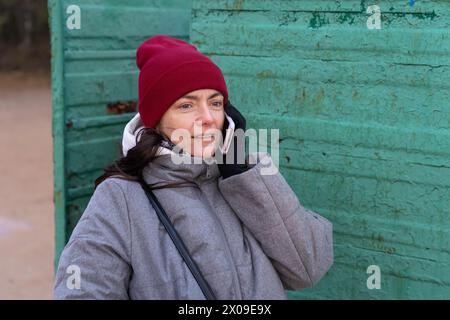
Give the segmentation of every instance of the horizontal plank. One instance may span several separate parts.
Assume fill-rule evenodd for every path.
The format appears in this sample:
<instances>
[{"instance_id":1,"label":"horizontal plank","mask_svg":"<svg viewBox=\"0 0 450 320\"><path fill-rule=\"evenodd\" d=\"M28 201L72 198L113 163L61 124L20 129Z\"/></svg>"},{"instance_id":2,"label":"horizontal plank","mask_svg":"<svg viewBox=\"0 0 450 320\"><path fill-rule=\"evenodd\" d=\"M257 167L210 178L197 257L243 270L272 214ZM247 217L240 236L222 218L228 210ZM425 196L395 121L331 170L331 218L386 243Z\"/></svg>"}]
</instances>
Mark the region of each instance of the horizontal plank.
<instances>
[{"instance_id":1,"label":"horizontal plank","mask_svg":"<svg viewBox=\"0 0 450 320\"><path fill-rule=\"evenodd\" d=\"M115 136L111 136L109 137L97 138L86 141L67 143L66 156L67 162L66 169L67 175L77 174L77 173L101 169L107 166L120 155L121 137Z\"/></svg>"},{"instance_id":2,"label":"horizontal plank","mask_svg":"<svg viewBox=\"0 0 450 320\"><path fill-rule=\"evenodd\" d=\"M280 133L280 137L296 137L303 140L341 144L346 146L376 148L383 150L400 150L415 153L428 153L429 155L446 156L450 154L450 134L449 130L436 130L425 128L409 127L405 126L399 127L391 126L387 126L375 123L357 123L341 121L328 121L311 118L287 118L282 116L274 115L252 113L252 114L247 113L247 122L249 128L258 128L281 129Z\"/></svg>"},{"instance_id":3,"label":"horizontal plank","mask_svg":"<svg viewBox=\"0 0 450 320\"><path fill-rule=\"evenodd\" d=\"M121 125L125 124L132 119L135 113L128 113L124 114L112 115L105 116L87 117L70 119L70 130L84 130L88 128L97 128L106 126L117 125L117 124Z\"/></svg>"},{"instance_id":4,"label":"horizontal plank","mask_svg":"<svg viewBox=\"0 0 450 320\"><path fill-rule=\"evenodd\" d=\"M253 24L249 22L242 22L238 24L218 23L209 23L203 19L193 20L191 31L191 42L206 54L213 55L251 57L288 57L298 59L322 59L348 61L364 61L368 63L381 61L386 62L413 64L449 65L447 54L450 50L450 34L444 29L427 28L422 30L417 30L409 28L399 28L391 30L369 30L365 27L357 28L353 26L337 25L319 29L312 29L306 25L297 25L284 28L271 24Z\"/></svg>"},{"instance_id":5,"label":"horizontal plank","mask_svg":"<svg viewBox=\"0 0 450 320\"><path fill-rule=\"evenodd\" d=\"M394 172L391 179L380 179L349 174L345 172L337 172L327 167L327 160L323 160L319 163L325 168L321 170L296 169L282 166L280 170L294 191L305 206L316 209L320 212L356 212L362 216L367 215L374 215L381 219L394 223L398 222L413 222L429 225L449 226L450 222L448 218L450 214L450 199L448 195L450 191L449 187L419 184L397 181Z\"/></svg>"},{"instance_id":6,"label":"horizontal plank","mask_svg":"<svg viewBox=\"0 0 450 320\"><path fill-rule=\"evenodd\" d=\"M111 70L110 72L104 73L99 73L95 72L82 74L69 74L65 76L65 98L66 106L70 106L78 104L89 104L102 102L106 104L125 100L137 100L138 93L137 89L138 77L138 72L123 72Z\"/></svg>"},{"instance_id":7,"label":"horizontal plank","mask_svg":"<svg viewBox=\"0 0 450 320\"><path fill-rule=\"evenodd\" d=\"M358 0L342 0L338 1L332 0L323 0L319 1L309 0L292 0L288 1L280 0L248 0L244 1L228 0L194 0L192 6L194 10L200 9L215 10L240 11L304 11L327 12L331 11L346 12L366 12L367 7L371 4ZM412 6L406 1L390 0L386 0L379 3L374 3L391 12L418 13L431 12L435 11L445 13L447 12L445 3L438 0L416 1L416 5Z\"/></svg>"},{"instance_id":8,"label":"horizontal plank","mask_svg":"<svg viewBox=\"0 0 450 320\"><path fill-rule=\"evenodd\" d=\"M74 29L64 28L64 35L67 42L72 38L82 38L86 37L90 38L94 37L99 38L118 38L142 36L145 32L143 26L149 33L158 34L186 34L189 29L191 11L188 1L185 6L175 7L155 7L144 5L139 6L119 5L114 6L102 4L97 5L85 4L77 4L80 9L80 29ZM69 14L64 15L68 18Z\"/></svg>"},{"instance_id":9,"label":"horizontal plank","mask_svg":"<svg viewBox=\"0 0 450 320\"><path fill-rule=\"evenodd\" d=\"M332 267L322 280L312 288L289 293L289 296L295 299L434 299L442 299L450 295L450 287L448 279L448 264L434 264L412 258L380 253L346 244L335 244L335 261ZM366 285L369 275L366 269L371 265L376 265L380 267L381 275L381 290L369 290Z\"/></svg>"}]
</instances>

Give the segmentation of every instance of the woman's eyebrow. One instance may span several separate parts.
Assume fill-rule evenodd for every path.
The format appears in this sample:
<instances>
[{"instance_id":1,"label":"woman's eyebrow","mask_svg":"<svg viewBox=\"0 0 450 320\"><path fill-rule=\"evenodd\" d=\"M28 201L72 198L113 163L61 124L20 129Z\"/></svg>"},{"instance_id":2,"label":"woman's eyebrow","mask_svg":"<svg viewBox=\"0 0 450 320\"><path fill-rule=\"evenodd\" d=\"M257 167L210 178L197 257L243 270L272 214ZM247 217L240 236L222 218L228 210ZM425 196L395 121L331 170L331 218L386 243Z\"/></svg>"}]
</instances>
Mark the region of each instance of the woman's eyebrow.
<instances>
[{"instance_id":1,"label":"woman's eyebrow","mask_svg":"<svg viewBox=\"0 0 450 320\"><path fill-rule=\"evenodd\" d=\"M194 100L196 101L199 100L198 96L190 95L186 95L181 98ZM222 94L218 92L217 92L213 94L207 99L209 100L217 96L222 96Z\"/></svg>"}]
</instances>

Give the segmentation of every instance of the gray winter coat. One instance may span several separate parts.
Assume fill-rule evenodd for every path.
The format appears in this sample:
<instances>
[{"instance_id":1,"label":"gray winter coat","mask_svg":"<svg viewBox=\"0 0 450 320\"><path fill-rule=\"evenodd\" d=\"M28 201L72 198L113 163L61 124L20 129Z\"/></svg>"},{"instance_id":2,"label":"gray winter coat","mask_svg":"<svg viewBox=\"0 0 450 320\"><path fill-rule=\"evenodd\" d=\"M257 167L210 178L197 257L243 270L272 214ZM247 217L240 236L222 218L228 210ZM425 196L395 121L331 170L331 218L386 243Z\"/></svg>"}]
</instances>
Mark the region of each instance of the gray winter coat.
<instances>
[{"instance_id":1,"label":"gray winter coat","mask_svg":"<svg viewBox=\"0 0 450 320\"><path fill-rule=\"evenodd\" d=\"M294 290L313 286L331 266L333 261L332 226L329 221L317 214L303 208L296 196L279 172L274 175L261 175L263 164L273 162L268 154L259 154L258 163L246 172L224 179L220 175L216 164L174 164L169 153L158 157L145 168L144 177L148 183L162 185L175 182L184 182L185 187L158 189L154 191L156 195L218 299L287 299L285 289ZM157 216L140 185L120 178L112 177L99 184L60 258L54 293L56 299L205 299L198 285ZM78 287L70 284L73 280L74 265L80 271Z\"/></svg>"}]
</instances>

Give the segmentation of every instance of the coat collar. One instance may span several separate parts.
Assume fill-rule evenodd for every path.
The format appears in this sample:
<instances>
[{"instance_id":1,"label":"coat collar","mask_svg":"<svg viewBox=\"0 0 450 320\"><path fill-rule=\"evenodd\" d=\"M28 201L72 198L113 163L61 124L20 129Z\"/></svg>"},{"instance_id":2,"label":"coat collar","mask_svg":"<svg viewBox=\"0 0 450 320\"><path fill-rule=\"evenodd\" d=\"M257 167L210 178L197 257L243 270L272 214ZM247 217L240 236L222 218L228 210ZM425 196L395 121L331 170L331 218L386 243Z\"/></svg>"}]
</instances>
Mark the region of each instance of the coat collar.
<instances>
[{"instance_id":1,"label":"coat collar","mask_svg":"<svg viewBox=\"0 0 450 320\"><path fill-rule=\"evenodd\" d=\"M183 185L200 185L207 181L216 179L220 176L220 172L218 169L217 163L210 163L198 157L194 157L187 155L177 155L166 148L169 152L158 156L144 168L143 173L144 180L149 184L153 186L161 186L174 183L183 183Z\"/></svg>"}]
</instances>

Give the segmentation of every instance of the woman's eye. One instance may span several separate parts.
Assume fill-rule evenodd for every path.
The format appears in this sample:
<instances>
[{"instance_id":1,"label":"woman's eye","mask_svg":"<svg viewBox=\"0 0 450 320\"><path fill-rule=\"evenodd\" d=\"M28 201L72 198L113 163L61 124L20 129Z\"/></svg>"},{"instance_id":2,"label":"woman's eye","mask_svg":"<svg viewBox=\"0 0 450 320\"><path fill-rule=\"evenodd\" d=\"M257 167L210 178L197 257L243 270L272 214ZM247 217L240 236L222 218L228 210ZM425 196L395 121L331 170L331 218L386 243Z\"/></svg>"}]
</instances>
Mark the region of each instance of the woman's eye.
<instances>
[{"instance_id":1,"label":"woman's eye","mask_svg":"<svg viewBox=\"0 0 450 320\"><path fill-rule=\"evenodd\" d=\"M213 105L215 107L222 107L223 103L221 102L214 102Z\"/></svg>"},{"instance_id":2,"label":"woman's eye","mask_svg":"<svg viewBox=\"0 0 450 320\"><path fill-rule=\"evenodd\" d=\"M190 104L182 104L184 105L180 105L180 109L184 109L185 110L189 109L192 105Z\"/></svg>"}]
</instances>

